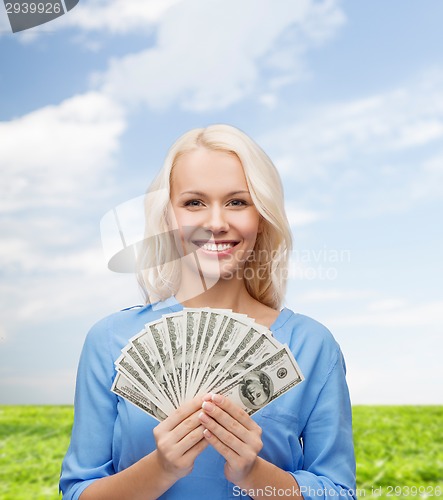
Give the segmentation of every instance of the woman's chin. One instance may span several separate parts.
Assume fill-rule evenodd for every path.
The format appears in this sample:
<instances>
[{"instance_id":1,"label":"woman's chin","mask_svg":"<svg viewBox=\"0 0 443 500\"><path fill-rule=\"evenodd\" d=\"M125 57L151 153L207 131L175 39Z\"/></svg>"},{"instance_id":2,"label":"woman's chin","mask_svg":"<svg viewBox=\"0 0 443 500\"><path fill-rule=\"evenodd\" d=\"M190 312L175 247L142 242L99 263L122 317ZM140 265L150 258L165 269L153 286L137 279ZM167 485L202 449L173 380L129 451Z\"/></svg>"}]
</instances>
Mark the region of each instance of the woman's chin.
<instances>
[{"instance_id":1,"label":"woman's chin","mask_svg":"<svg viewBox=\"0 0 443 500\"><path fill-rule=\"evenodd\" d=\"M216 280L224 281L228 281L232 280L236 278L241 278L241 273L237 270L230 267L226 268L221 265L216 272L212 272L203 268L202 269L202 275L206 280L211 281L218 281Z\"/></svg>"}]
</instances>

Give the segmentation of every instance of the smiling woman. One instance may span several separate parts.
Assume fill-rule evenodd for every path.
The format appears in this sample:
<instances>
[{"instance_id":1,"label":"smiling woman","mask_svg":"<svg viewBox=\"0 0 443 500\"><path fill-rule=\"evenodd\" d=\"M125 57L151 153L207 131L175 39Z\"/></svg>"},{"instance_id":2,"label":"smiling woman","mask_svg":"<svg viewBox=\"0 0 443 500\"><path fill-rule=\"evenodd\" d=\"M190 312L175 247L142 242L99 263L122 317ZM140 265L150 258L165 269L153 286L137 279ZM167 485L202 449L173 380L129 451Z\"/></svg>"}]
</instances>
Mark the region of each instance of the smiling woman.
<instances>
[{"instance_id":1,"label":"smiling woman","mask_svg":"<svg viewBox=\"0 0 443 500\"><path fill-rule=\"evenodd\" d=\"M244 133L226 124L189 131L172 146L161 171L149 190L145 207L148 238L139 259L139 279L146 296L146 306L127 309L106 318L94 326L87 337L78 369L74 422L71 443L63 463L60 485L66 499L166 499L233 498L239 488L255 498L264 498L269 490L282 492L290 498L355 498L355 462L352 437L351 408L345 376L345 365L339 346L326 328L312 319L282 307L291 237L284 207L283 190L277 170L264 152ZM182 311L184 307L197 308L202 315L202 308L231 309L237 317L252 316L268 338L287 344L305 376L305 382L280 395L276 387L288 372L280 365L274 381L264 372L270 355L253 369L246 358L231 368L230 375L240 382L242 408L233 395L199 392L191 399L173 393L161 423L110 390L114 377L114 363L123 347L147 324L167 313ZM181 344L181 360L186 365L187 342ZM172 347L178 334L175 327L169 331ZM190 343L196 342L196 329L189 327ZM154 399L161 396L157 389L146 386ZM212 360L220 363L224 353L220 351ZM212 349L200 350L209 360ZM153 368L154 378L162 376ZM167 372L165 355L163 374ZM163 360L151 358L160 365Z\"/></svg>"}]
</instances>

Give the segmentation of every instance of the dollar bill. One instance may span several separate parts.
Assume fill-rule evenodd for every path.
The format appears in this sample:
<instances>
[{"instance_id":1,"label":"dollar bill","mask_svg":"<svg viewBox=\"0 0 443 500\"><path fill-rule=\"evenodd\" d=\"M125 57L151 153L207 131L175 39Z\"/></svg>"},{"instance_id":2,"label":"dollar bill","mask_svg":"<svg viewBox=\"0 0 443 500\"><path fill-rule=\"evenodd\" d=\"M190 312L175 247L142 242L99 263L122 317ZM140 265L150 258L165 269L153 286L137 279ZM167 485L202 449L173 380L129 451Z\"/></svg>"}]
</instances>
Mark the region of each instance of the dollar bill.
<instances>
[{"instance_id":1,"label":"dollar bill","mask_svg":"<svg viewBox=\"0 0 443 500\"><path fill-rule=\"evenodd\" d=\"M137 370L139 375L149 386L154 387L158 394L159 399L164 400L166 403L169 399L162 386L158 382L155 375L155 367L148 364L150 363L143 360L132 344L129 344L122 349L122 353L119 358L115 362L116 370L122 359L131 364L134 369ZM172 406L170 402L168 403Z\"/></svg>"},{"instance_id":2,"label":"dollar bill","mask_svg":"<svg viewBox=\"0 0 443 500\"><path fill-rule=\"evenodd\" d=\"M214 352L211 364L215 369L205 378L206 382L199 388L199 392L204 392L209 388L213 389L220 386L222 382L225 378L232 379L234 373L238 373L241 367L245 369L255 362L258 361L266 355L276 351L282 345L273 338L271 331L264 326L256 323L253 319L241 314L234 313L233 316L242 327L237 335L233 334L218 352ZM245 359L240 359L242 356L250 358L247 364L243 364ZM234 371L230 370L233 365L236 365Z\"/></svg>"},{"instance_id":3,"label":"dollar bill","mask_svg":"<svg viewBox=\"0 0 443 500\"><path fill-rule=\"evenodd\" d=\"M171 369L175 372L176 379L178 385L175 389L177 401L182 402L184 398L183 367L183 358L186 350L185 341L186 341L183 330L183 311L163 316L163 321L165 325L167 334L169 337L172 361Z\"/></svg>"},{"instance_id":4,"label":"dollar bill","mask_svg":"<svg viewBox=\"0 0 443 500\"><path fill-rule=\"evenodd\" d=\"M226 357L223 367L219 370L218 377L213 379L210 383L213 391L218 390L229 384L238 374L248 369L254 364L274 353L281 347L281 344L277 341L266 331L258 332L255 327L249 329L244 338Z\"/></svg>"},{"instance_id":5,"label":"dollar bill","mask_svg":"<svg viewBox=\"0 0 443 500\"><path fill-rule=\"evenodd\" d=\"M145 325L145 330L147 334L147 337L151 339L151 344L157 354L161 372L164 374L167 379L168 386L172 388L172 393L176 400L178 406L181 404L182 399L180 396L180 386L177 373L175 360L172 353L171 340L171 333L165 324L162 317L159 321Z\"/></svg>"},{"instance_id":6,"label":"dollar bill","mask_svg":"<svg viewBox=\"0 0 443 500\"><path fill-rule=\"evenodd\" d=\"M229 318L228 313L218 311L212 309L207 320L201 343L199 347L199 351L196 356L196 365L193 373L194 377L191 382L191 388L190 390L196 394L196 390L200 385L201 381L204 376L208 360L209 355L219 333L220 329L222 329Z\"/></svg>"},{"instance_id":7,"label":"dollar bill","mask_svg":"<svg viewBox=\"0 0 443 500\"><path fill-rule=\"evenodd\" d=\"M205 391L205 389L209 388L210 381L213 380L215 371L220 372L224 367L228 354L246 338L248 329L250 331L250 324L247 320L239 319L238 315L235 316L228 319L213 345L211 351L208 356L209 361L204 374L199 385L195 390L196 393Z\"/></svg>"},{"instance_id":8,"label":"dollar bill","mask_svg":"<svg viewBox=\"0 0 443 500\"><path fill-rule=\"evenodd\" d=\"M145 365L154 376L154 377L175 408L178 408L179 405L176 392L176 388L174 388L170 381L170 377L166 371L165 367L161 361L151 336L152 334L150 330L149 334L145 329L130 340L130 342L135 349Z\"/></svg>"},{"instance_id":9,"label":"dollar bill","mask_svg":"<svg viewBox=\"0 0 443 500\"><path fill-rule=\"evenodd\" d=\"M164 413L169 414L174 408L165 394L161 391L155 378L151 374L147 375L146 370L139 364L142 364L141 359L137 364L130 354L124 353L115 361L116 370L124 375L129 381L143 393L147 395ZM131 345L130 350L132 355L137 357L137 353L133 353L134 349Z\"/></svg>"},{"instance_id":10,"label":"dollar bill","mask_svg":"<svg viewBox=\"0 0 443 500\"><path fill-rule=\"evenodd\" d=\"M112 386L111 391L129 401L151 416L160 421L164 420L168 415L162 411L144 394L128 380L125 376L120 373L117 373Z\"/></svg>"},{"instance_id":11,"label":"dollar bill","mask_svg":"<svg viewBox=\"0 0 443 500\"><path fill-rule=\"evenodd\" d=\"M190 384L196 352L201 342L208 314L207 310L187 308L184 311L184 327L186 342L186 352L184 365L182 374L184 389L184 398L185 400L189 398L190 390Z\"/></svg>"},{"instance_id":12,"label":"dollar bill","mask_svg":"<svg viewBox=\"0 0 443 500\"><path fill-rule=\"evenodd\" d=\"M251 367L231 381L231 383L221 390L219 392L244 409L250 415L251 415L273 401L304 380L303 374L288 347L285 344L281 349Z\"/></svg>"}]
</instances>

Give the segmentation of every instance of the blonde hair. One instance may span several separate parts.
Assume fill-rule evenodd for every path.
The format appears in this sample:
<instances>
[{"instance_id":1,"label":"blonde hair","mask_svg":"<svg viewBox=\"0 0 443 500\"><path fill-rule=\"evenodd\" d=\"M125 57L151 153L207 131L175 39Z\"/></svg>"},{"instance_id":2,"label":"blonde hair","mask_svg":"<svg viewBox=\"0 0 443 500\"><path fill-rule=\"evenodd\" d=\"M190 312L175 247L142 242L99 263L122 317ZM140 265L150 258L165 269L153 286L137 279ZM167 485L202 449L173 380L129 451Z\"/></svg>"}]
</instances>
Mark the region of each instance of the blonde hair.
<instances>
[{"instance_id":1,"label":"blonde hair","mask_svg":"<svg viewBox=\"0 0 443 500\"><path fill-rule=\"evenodd\" d=\"M245 262L244 272L246 276L251 275L251 279L245 279L247 289L251 296L264 304L277 309L281 307L285 294L289 254L292 247L292 237L284 206L283 187L277 170L268 156L251 138L237 128L227 125L212 125L205 128L194 129L181 136L171 147L161 170L148 189L145 205L146 220L149 225L149 233L157 236L146 239L138 259L138 280L147 304L160 300L164 300L177 292L181 279L179 254L168 224L168 209L170 201L171 173L178 159L184 154L200 148L235 154L242 164L250 193L253 201L261 217L261 231L257 236L252 259ZM247 273L246 268L252 268L251 272Z\"/></svg>"}]
</instances>

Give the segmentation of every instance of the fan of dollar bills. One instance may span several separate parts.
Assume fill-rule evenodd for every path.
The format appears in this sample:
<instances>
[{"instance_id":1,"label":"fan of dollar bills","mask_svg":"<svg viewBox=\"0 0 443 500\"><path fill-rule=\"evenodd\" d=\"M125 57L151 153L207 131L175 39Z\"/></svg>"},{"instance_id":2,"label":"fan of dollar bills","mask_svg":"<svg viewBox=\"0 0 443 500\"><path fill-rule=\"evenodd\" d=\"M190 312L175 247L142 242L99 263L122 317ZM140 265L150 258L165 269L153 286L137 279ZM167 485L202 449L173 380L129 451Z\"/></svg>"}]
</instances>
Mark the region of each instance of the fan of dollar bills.
<instances>
[{"instance_id":1,"label":"fan of dollar bills","mask_svg":"<svg viewBox=\"0 0 443 500\"><path fill-rule=\"evenodd\" d=\"M271 331L245 315L222 309L203 308L195 309L186 308L179 312L167 314L145 325L144 329L132 337L115 364L117 374L111 389L116 394L128 400L161 422L176 408L196 395L211 392L221 393L241 406L251 415L305 379L288 346L279 343L272 335Z\"/></svg>"}]
</instances>

